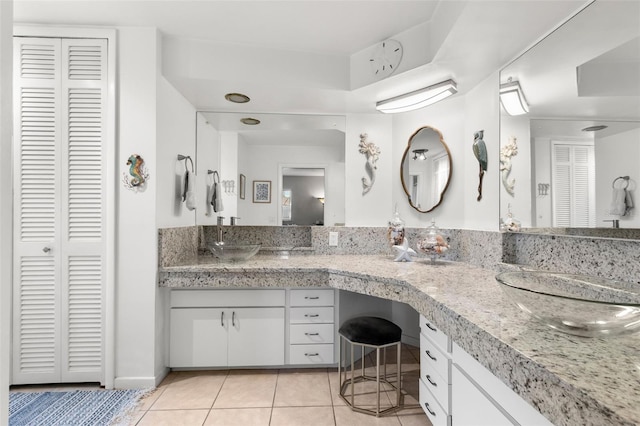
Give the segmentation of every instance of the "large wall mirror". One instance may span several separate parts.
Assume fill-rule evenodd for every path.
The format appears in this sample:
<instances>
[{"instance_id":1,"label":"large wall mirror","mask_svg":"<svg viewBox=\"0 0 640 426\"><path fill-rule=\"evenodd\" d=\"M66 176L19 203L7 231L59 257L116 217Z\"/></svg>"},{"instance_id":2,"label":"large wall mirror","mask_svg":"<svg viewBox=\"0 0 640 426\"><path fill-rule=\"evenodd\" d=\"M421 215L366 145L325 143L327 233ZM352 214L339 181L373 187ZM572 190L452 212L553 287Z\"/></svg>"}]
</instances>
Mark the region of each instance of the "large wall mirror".
<instances>
[{"instance_id":1,"label":"large wall mirror","mask_svg":"<svg viewBox=\"0 0 640 426\"><path fill-rule=\"evenodd\" d=\"M440 204L448 187L451 175L451 154L439 130L426 126L417 130L410 138L401 163L401 181L411 207L422 213L430 212Z\"/></svg>"},{"instance_id":2,"label":"large wall mirror","mask_svg":"<svg viewBox=\"0 0 640 426\"><path fill-rule=\"evenodd\" d=\"M345 168L345 132L346 120L344 116L240 113L200 111L197 115L197 164L200 193L209 193L208 189L213 183L209 170L218 171L223 192L223 211L215 212L205 200L197 210L197 224L215 224L218 216L224 216L227 225L230 217L238 217L237 224L261 226L276 225L329 225L344 224L345 212L344 190Z\"/></svg>"},{"instance_id":3,"label":"large wall mirror","mask_svg":"<svg viewBox=\"0 0 640 426\"><path fill-rule=\"evenodd\" d=\"M529 107L528 114L510 115L501 107L500 139L502 148L515 139L518 154L510 158L511 166L506 181L515 183L511 194L501 182L500 215L505 218L510 210L524 228L581 229L599 227L640 228L640 127L640 1L594 1L500 72L501 87L518 82ZM613 207L621 201L619 196L628 197L634 208L618 210Z\"/></svg>"}]
</instances>

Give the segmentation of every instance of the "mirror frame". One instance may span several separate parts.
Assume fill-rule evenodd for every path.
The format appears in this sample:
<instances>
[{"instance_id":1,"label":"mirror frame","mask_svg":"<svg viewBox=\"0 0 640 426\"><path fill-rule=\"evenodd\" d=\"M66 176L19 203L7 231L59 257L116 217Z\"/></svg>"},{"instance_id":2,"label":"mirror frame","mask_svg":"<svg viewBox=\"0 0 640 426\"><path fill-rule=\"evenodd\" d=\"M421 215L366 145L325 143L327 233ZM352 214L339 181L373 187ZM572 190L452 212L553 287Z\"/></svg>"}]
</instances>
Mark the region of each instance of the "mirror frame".
<instances>
[{"instance_id":1,"label":"mirror frame","mask_svg":"<svg viewBox=\"0 0 640 426\"><path fill-rule=\"evenodd\" d=\"M403 189L407 197L409 204L417 211L421 213L427 213L432 211L440 205L444 199L444 196L450 184L453 170L452 169L452 162L451 153L447 145L444 140L442 133L437 129L431 126L424 126L417 129L410 137L406 148L403 154L400 166L400 176ZM421 131L426 129L432 130L439 136L439 140L447 153L449 165L449 172L447 181L440 195L438 202L428 210L422 210L413 204L410 193L407 188L403 172L405 161L410 151L413 138Z\"/></svg>"}]
</instances>

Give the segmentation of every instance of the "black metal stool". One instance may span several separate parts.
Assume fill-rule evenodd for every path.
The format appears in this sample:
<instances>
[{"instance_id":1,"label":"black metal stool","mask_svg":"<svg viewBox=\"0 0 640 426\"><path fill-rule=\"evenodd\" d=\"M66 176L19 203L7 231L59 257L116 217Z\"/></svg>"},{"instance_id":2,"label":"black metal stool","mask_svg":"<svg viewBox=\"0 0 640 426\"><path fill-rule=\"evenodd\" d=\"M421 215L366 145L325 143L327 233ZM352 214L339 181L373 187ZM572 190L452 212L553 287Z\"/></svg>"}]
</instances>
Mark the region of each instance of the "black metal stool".
<instances>
[{"instance_id":1,"label":"black metal stool","mask_svg":"<svg viewBox=\"0 0 640 426\"><path fill-rule=\"evenodd\" d=\"M395 324L385 319L374 317L357 317L344 322L339 330L340 337L339 346L339 361L338 366L340 385L339 396L355 411L372 415L377 417L394 412L402 407L401 382L401 341L402 329ZM377 385L376 390L377 403L376 404L376 411L355 406L355 384L367 381L375 381ZM395 385L387 380L386 361L386 347L397 345L397 369ZM380 382L390 386L396 390L396 403L384 410L380 410ZM376 352L376 376L369 376L365 374L364 347L374 348ZM343 340L350 343L351 378L347 378L346 364L343 366ZM361 358L362 370L360 375L354 377L354 349L356 345L361 347ZM383 348L384 362L384 375L380 376L380 352ZM351 388L350 399L345 393L350 384Z\"/></svg>"}]
</instances>

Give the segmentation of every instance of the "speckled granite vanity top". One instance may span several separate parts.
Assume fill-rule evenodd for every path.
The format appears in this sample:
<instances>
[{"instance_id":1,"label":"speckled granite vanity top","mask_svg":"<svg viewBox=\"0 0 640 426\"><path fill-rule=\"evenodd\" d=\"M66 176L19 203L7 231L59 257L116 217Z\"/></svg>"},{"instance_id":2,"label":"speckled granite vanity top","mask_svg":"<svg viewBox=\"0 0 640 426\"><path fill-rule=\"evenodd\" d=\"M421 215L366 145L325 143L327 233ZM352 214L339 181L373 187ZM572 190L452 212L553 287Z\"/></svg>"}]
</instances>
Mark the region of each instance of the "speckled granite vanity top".
<instances>
[{"instance_id":1,"label":"speckled granite vanity top","mask_svg":"<svg viewBox=\"0 0 640 426\"><path fill-rule=\"evenodd\" d=\"M480 268L463 263L439 261L434 266L427 259L411 263L393 262L390 256L292 256L288 258L258 255L246 262L235 264L214 263L209 258L196 265L166 267L159 270L159 286L178 288L327 286L407 303L433 321L460 346L557 425L583 425L640 424L640 334L624 337L603 339L574 337L556 332L531 320L508 301L495 280L495 271Z\"/></svg>"}]
</instances>

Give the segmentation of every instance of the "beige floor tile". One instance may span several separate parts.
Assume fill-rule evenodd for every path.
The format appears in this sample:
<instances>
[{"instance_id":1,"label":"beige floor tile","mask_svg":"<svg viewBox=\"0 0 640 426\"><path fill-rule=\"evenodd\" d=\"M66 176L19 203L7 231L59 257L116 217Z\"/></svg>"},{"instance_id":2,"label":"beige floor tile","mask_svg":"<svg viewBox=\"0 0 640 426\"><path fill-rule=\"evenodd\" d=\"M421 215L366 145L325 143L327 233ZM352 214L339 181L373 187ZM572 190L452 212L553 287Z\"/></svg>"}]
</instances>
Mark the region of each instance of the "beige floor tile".
<instances>
[{"instance_id":1,"label":"beige floor tile","mask_svg":"<svg viewBox=\"0 0 640 426\"><path fill-rule=\"evenodd\" d=\"M262 371L256 371L234 372L229 374L214 404L213 408L249 408L272 407L278 375L278 370L264 370Z\"/></svg>"},{"instance_id":2,"label":"beige floor tile","mask_svg":"<svg viewBox=\"0 0 640 426\"><path fill-rule=\"evenodd\" d=\"M311 370L312 371L297 370L281 370L278 379L274 403L274 407L309 406L331 406L332 402L329 384L328 371L325 369L321 371Z\"/></svg>"},{"instance_id":3,"label":"beige floor tile","mask_svg":"<svg viewBox=\"0 0 640 426\"><path fill-rule=\"evenodd\" d=\"M209 414L203 426L229 426L233 425L252 426L268 426L270 421L271 413L271 408L242 408L238 409L212 409Z\"/></svg>"},{"instance_id":4,"label":"beige floor tile","mask_svg":"<svg viewBox=\"0 0 640 426\"><path fill-rule=\"evenodd\" d=\"M210 409L219 393L227 376L227 372L200 372L200 375L183 375L176 378L169 384L166 387L162 393L151 406L149 410L188 409Z\"/></svg>"},{"instance_id":5,"label":"beige floor tile","mask_svg":"<svg viewBox=\"0 0 640 426\"><path fill-rule=\"evenodd\" d=\"M397 416L402 426L432 426L432 425L425 413L422 410L418 404L413 406L404 408L404 409L397 412Z\"/></svg>"},{"instance_id":6,"label":"beige floor tile","mask_svg":"<svg viewBox=\"0 0 640 426\"><path fill-rule=\"evenodd\" d=\"M390 426L400 426L399 420L394 413L387 416L377 417L353 411L348 407L344 406L342 407L334 407L336 426L367 426L371 425Z\"/></svg>"},{"instance_id":7,"label":"beige floor tile","mask_svg":"<svg viewBox=\"0 0 640 426\"><path fill-rule=\"evenodd\" d=\"M272 413L270 426L335 426L333 407L327 407L274 407Z\"/></svg>"},{"instance_id":8,"label":"beige floor tile","mask_svg":"<svg viewBox=\"0 0 640 426\"><path fill-rule=\"evenodd\" d=\"M160 411L148 411L137 424L137 426L202 426L208 414L209 410L162 410Z\"/></svg>"}]
</instances>

